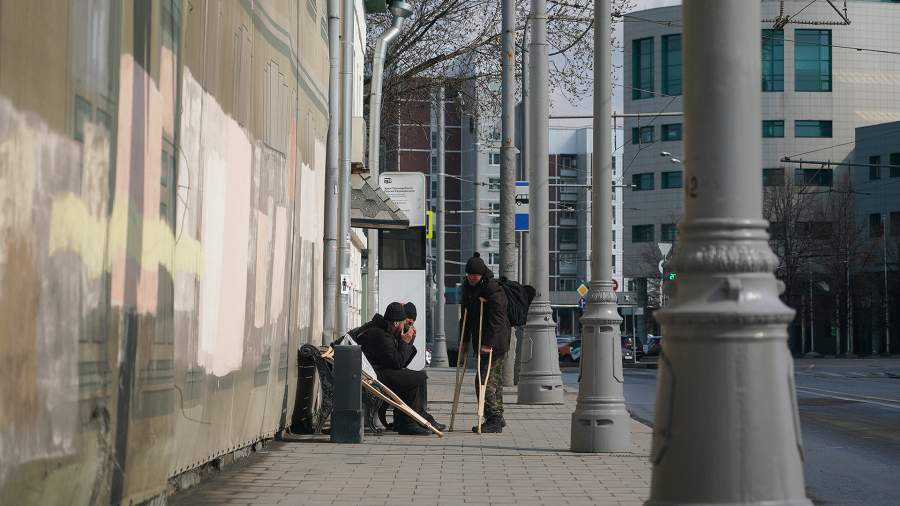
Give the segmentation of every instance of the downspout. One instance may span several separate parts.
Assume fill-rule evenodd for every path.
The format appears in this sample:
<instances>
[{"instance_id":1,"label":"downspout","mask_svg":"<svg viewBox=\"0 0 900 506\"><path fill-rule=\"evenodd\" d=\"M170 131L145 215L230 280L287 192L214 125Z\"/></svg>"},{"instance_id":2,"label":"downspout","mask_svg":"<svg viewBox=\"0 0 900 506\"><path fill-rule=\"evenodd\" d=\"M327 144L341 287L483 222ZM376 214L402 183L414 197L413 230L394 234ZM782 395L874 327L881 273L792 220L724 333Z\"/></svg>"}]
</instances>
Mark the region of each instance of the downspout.
<instances>
[{"instance_id":1,"label":"downspout","mask_svg":"<svg viewBox=\"0 0 900 506\"><path fill-rule=\"evenodd\" d=\"M349 284L351 247L350 240L350 194L352 138L353 74L355 28L355 0L344 0L342 16L342 68L341 83L342 87L341 100L341 167L339 177L339 208L340 222L338 238L338 248L341 278L338 282L339 287L336 308L336 336L340 337L348 331L349 291L340 286L346 280Z\"/></svg>"},{"instance_id":2,"label":"downspout","mask_svg":"<svg viewBox=\"0 0 900 506\"><path fill-rule=\"evenodd\" d=\"M338 202L339 140L338 132L340 108L339 66L340 34L340 7L339 0L328 0L327 10L328 14L329 83L328 99L329 117L327 140L325 186L325 211L323 269L324 273L323 344L329 343L334 340L337 288L337 270Z\"/></svg>"},{"instance_id":3,"label":"downspout","mask_svg":"<svg viewBox=\"0 0 900 506\"><path fill-rule=\"evenodd\" d=\"M412 8L410 4L401 0L391 2L390 11L393 16L391 26L382 33L377 40L374 51L370 89L369 112L368 165L369 173L374 185L378 185L380 169L380 135L383 79L384 63L389 46L399 34L405 19L412 14ZM368 249L367 270L368 274L367 299L367 305L368 315L363 315L363 320L367 320L381 309L378 305L378 229L369 229L368 234Z\"/></svg>"}]
</instances>

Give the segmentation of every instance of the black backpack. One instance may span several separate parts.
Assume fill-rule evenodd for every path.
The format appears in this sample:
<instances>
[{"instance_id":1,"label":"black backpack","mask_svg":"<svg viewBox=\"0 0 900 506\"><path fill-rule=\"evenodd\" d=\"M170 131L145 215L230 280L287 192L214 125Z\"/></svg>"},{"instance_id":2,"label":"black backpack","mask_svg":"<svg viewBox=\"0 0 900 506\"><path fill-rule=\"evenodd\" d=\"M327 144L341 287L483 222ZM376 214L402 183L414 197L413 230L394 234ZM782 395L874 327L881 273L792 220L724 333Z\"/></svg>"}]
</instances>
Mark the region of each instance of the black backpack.
<instances>
[{"instance_id":1,"label":"black backpack","mask_svg":"<svg viewBox=\"0 0 900 506\"><path fill-rule=\"evenodd\" d=\"M526 324L529 307L531 302L535 296L535 289L529 285L523 285L515 281L502 277L497 280L507 298L507 314L510 324L515 327L521 326Z\"/></svg>"}]
</instances>

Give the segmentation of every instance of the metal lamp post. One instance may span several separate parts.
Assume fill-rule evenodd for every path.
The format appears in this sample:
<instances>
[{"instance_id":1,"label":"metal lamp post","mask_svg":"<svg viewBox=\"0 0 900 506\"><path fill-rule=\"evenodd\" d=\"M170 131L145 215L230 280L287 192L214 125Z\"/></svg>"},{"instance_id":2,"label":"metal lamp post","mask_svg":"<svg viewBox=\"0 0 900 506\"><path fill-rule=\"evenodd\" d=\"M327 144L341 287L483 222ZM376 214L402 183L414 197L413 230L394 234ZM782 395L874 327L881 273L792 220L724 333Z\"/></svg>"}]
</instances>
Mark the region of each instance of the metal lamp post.
<instances>
[{"instance_id":1,"label":"metal lamp post","mask_svg":"<svg viewBox=\"0 0 900 506\"><path fill-rule=\"evenodd\" d=\"M684 215L672 264L679 277L668 285L669 305L656 313L665 337L660 362L651 460L653 467L649 505L696 504L739 505L812 505L805 496L800 432L793 378L793 363L787 347L787 326L795 314L778 299L783 287L772 274L778 262L768 245L767 222L762 219L762 202L758 168L761 164L761 119L759 2L742 0L685 0L683 5L684 79L685 164Z\"/></svg>"},{"instance_id":2,"label":"metal lamp post","mask_svg":"<svg viewBox=\"0 0 900 506\"><path fill-rule=\"evenodd\" d=\"M442 86L438 92L437 106L438 136L438 169L437 174L432 173L432 177L437 177L437 203L436 207L437 243L436 275L437 281L437 300L435 314L433 351L431 367L445 367L449 366L445 329L445 266L446 262L445 233L445 190L446 186L445 147L445 91Z\"/></svg>"},{"instance_id":3,"label":"metal lamp post","mask_svg":"<svg viewBox=\"0 0 900 506\"><path fill-rule=\"evenodd\" d=\"M571 449L576 452L604 452L628 450L631 446L629 426L630 422L623 394L624 377L622 367L620 324L622 320L617 311L617 299L611 278L612 266L610 254L612 250L612 208L608 188L612 186L611 105L610 0L595 0L594 49L594 111L593 140L594 150L592 180L598 186L592 191L591 280L583 317L582 370L577 404L571 420Z\"/></svg>"},{"instance_id":4,"label":"metal lamp post","mask_svg":"<svg viewBox=\"0 0 900 506\"><path fill-rule=\"evenodd\" d=\"M523 404L562 404L564 393L555 344L555 329L549 297L549 105L547 19L546 0L533 0L531 13L532 33L529 61L531 66L530 107L527 121L531 123L529 142L530 196L529 251L533 252L529 257L529 280L536 290L536 295L531 304L525 330L524 341L521 347L521 368L518 386L518 403Z\"/></svg>"},{"instance_id":5,"label":"metal lamp post","mask_svg":"<svg viewBox=\"0 0 900 506\"><path fill-rule=\"evenodd\" d=\"M514 36L515 26L515 0L503 0L502 9L503 40L502 67L502 109L501 134L502 138L501 157L500 221L500 275L511 280L518 280L517 258L518 256L515 233L515 191L516 169L516 149L514 144L515 122ZM503 369L503 386L513 386L516 346L516 335L512 333L508 356Z\"/></svg>"}]
</instances>

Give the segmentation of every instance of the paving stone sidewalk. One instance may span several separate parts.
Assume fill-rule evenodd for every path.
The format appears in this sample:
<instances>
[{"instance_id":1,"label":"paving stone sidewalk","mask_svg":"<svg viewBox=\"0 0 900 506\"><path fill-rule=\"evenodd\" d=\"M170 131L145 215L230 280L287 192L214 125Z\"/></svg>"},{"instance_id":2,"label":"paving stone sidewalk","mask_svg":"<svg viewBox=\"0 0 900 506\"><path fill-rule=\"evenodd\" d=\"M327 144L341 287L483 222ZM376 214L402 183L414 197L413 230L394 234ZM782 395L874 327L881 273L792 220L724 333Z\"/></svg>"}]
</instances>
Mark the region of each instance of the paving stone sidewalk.
<instances>
[{"instance_id":1,"label":"paving stone sidewalk","mask_svg":"<svg viewBox=\"0 0 900 506\"><path fill-rule=\"evenodd\" d=\"M433 436L401 436L388 432L381 436L366 434L363 445L332 445L326 436L288 436L194 488L175 495L169 501L177 505L238 504L249 505L280 504L314 505L475 504L568 504L641 505L649 490L651 428L632 420L632 447L629 453L605 454L578 454L570 452L570 417L575 405L575 394L567 392L565 405L549 406L516 405L515 388L506 388L505 415L508 425L501 434L473 434L470 429L475 420L474 381L470 372L466 378L455 431L440 438ZM454 371L449 369L429 369L430 412L441 422L449 425Z\"/></svg>"}]
</instances>

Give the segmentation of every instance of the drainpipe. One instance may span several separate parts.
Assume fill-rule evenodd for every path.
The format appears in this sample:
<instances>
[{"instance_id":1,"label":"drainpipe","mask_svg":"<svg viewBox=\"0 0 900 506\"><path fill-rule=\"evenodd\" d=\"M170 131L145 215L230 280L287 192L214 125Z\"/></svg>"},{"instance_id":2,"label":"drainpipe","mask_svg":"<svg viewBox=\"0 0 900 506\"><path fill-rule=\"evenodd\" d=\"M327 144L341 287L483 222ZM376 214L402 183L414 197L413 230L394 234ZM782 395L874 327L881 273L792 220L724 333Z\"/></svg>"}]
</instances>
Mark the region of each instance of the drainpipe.
<instances>
[{"instance_id":1,"label":"drainpipe","mask_svg":"<svg viewBox=\"0 0 900 506\"><path fill-rule=\"evenodd\" d=\"M354 0L344 0L343 5L342 54L342 74L341 78L342 92L341 129L342 133L341 152L341 167L339 181L339 202L340 228L338 237L341 280L337 283L349 282L350 274L351 235L350 218L350 197L353 87L353 69L355 29L355 15ZM348 331L349 291L340 287L336 308L336 336L342 336Z\"/></svg>"},{"instance_id":2,"label":"drainpipe","mask_svg":"<svg viewBox=\"0 0 900 506\"><path fill-rule=\"evenodd\" d=\"M380 35L376 42L374 53L370 89L369 115L368 162L369 172L374 184L378 186L380 157L379 152L384 62L388 47L399 34L404 20L412 14L412 6L408 3L400 0L391 2L390 11L393 16L391 26ZM369 229L368 234L368 258L367 262L369 280L367 288L367 306L369 314L364 320L369 318L379 310L378 301L378 229Z\"/></svg>"},{"instance_id":3,"label":"drainpipe","mask_svg":"<svg viewBox=\"0 0 900 506\"><path fill-rule=\"evenodd\" d=\"M327 138L325 186L325 214L323 268L324 272L323 344L330 343L334 338L336 295L337 297L337 256L338 210L339 137L338 132L340 108L339 75L339 47L340 7L339 0L328 0L329 89L328 94L329 120Z\"/></svg>"}]
</instances>

